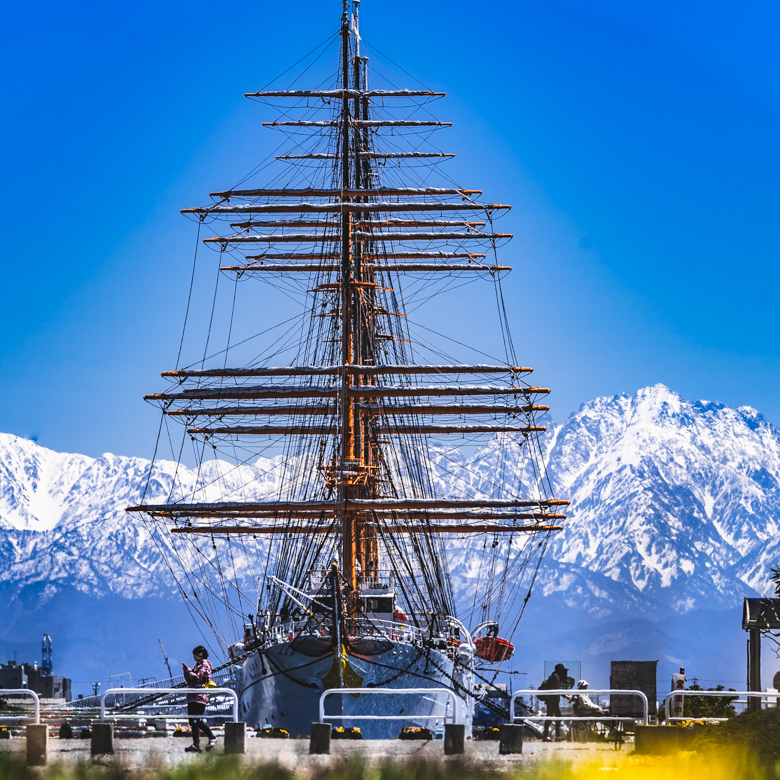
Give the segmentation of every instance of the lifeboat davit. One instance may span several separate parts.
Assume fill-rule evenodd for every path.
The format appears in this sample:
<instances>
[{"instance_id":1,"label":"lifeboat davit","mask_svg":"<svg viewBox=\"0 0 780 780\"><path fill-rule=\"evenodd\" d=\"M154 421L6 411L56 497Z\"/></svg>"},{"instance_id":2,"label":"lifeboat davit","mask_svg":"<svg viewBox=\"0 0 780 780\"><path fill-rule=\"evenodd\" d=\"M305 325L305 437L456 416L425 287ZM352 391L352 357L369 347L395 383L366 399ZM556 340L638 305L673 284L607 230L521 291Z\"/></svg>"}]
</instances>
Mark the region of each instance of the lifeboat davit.
<instances>
[{"instance_id":1,"label":"lifeboat davit","mask_svg":"<svg viewBox=\"0 0 780 780\"><path fill-rule=\"evenodd\" d=\"M476 656L482 660L491 663L497 663L511 658L514 652L514 647L512 643L507 640L494 636L479 637L475 640Z\"/></svg>"}]
</instances>

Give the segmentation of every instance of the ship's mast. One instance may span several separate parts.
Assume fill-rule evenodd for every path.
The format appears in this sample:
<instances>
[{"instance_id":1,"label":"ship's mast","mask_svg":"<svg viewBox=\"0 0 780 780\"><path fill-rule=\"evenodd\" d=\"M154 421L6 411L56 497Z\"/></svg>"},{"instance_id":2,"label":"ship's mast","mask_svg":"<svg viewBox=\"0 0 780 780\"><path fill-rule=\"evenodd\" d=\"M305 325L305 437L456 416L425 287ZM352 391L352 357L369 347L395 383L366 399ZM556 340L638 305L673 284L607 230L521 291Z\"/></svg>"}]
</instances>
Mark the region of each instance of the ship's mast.
<instances>
[{"instance_id":1,"label":"ship's mast","mask_svg":"<svg viewBox=\"0 0 780 780\"><path fill-rule=\"evenodd\" d=\"M356 351L361 366L373 365L376 327L376 301L375 274L363 262L363 243L354 243L354 265L356 278L363 283L362 296L355 297ZM356 94L354 101L354 117L367 123L369 119L369 99L364 93L368 89L367 74L367 59L361 56L360 46L359 17L360 0L353 0L354 63L353 68L354 87ZM359 445L364 471L364 498L378 498L377 483L379 464L378 445L370 433L370 417L364 413L359 413L360 437ZM368 526L362 516L358 515L356 523L357 539L356 547L363 570L364 577L368 580L376 579L369 574L378 570L379 553L376 529ZM354 178L356 190L369 188L370 161L360 155L369 149L369 132L367 128L356 127L355 132ZM359 386L374 384L374 378L364 371L354 378ZM369 225L370 214L363 212L356 215L360 226ZM366 198L359 194L355 199L366 203Z\"/></svg>"},{"instance_id":2,"label":"ship's mast","mask_svg":"<svg viewBox=\"0 0 780 780\"><path fill-rule=\"evenodd\" d=\"M345 371L342 377L342 447L339 474L339 487L341 495L342 574L353 589L357 590L357 581L355 560L357 536L356 513L347 508L347 502L354 497L354 481L347 475L356 469L356 448L355 401L348 391L351 379ZM341 357L342 365L352 365L355 355L353 340L355 333L353 311L353 273L351 231L352 213L348 211L341 215ZM350 101L344 98L341 102L341 185L344 192L350 190L350 146L349 142L350 116ZM349 56L351 35L348 0L344 0L341 33L342 61L342 89L346 92L349 88Z\"/></svg>"},{"instance_id":3,"label":"ship's mast","mask_svg":"<svg viewBox=\"0 0 780 780\"><path fill-rule=\"evenodd\" d=\"M284 160L329 160L334 185L231 190L212 193L213 204L183 211L200 219L228 220L235 232L205 238L203 242L239 253L246 244L259 245L262 253L246 255L246 263L220 269L240 275L298 274L314 279L315 300L329 311L311 309L310 317L332 317L314 365L228 367L164 372L178 386L146 398L161 403L164 414L187 422L186 434L211 442L286 436L315 438L331 460L318 466L325 479L316 501L306 492L273 500L238 500L235 495L217 503L174 501L128 509L174 522L173 533L193 535L276 534L280 536L340 534L328 551L340 555L347 600L361 588L360 576L378 568L380 544L384 557L399 556L398 535L407 538L420 566L414 573L407 565L403 574L410 587L444 592L443 581L416 583L439 565L432 540L440 534L536 534L560 530L558 509L569 502L553 498L543 486L530 498L522 498L508 485L505 498L437 497L417 461L428 435L501 435L522 445L545 430L534 417L548 409L535 401L550 390L530 385L524 377L533 369L515 365L416 365L402 345L410 334L402 330L403 301L396 299L395 274L494 275L511 269L486 260L486 249L513 236L493 231L492 216L510 209L508 205L477 201L481 191L449 186L384 186L371 169L375 160L452 157L444 152L386 151L373 137L382 130L416 133L450 125L432 117L395 119L370 110L371 100L430 100L445 94L424 89L369 88L366 61L361 55L358 21L359 0L342 0L339 89L264 90L246 96L256 98L322 99L324 107L342 101L327 120L293 119L264 123L272 127L310 130L329 139L328 151L279 156ZM306 568L299 564L292 576L304 577ZM489 384L493 375L503 376L500 384Z\"/></svg>"}]
</instances>

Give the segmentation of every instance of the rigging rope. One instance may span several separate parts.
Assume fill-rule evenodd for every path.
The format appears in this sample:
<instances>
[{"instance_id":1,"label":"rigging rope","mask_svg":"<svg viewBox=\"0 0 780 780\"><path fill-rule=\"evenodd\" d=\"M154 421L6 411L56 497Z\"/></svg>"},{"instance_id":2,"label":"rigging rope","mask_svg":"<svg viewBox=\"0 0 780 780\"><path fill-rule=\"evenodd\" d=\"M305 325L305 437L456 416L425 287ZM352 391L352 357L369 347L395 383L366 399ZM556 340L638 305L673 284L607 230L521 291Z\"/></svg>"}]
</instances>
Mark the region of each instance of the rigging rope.
<instances>
[{"instance_id":1,"label":"rigging rope","mask_svg":"<svg viewBox=\"0 0 780 780\"><path fill-rule=\"evenodd\" d=\"M340 216L315 214L311 219L323 237L319 244L292 245L294 249L319 256L312 274L270 276L258 272L236 273L231 303L219 289L224 253L239 266L245 261L239 248L222 241L203 358L188 366L223 365L242 348L253 357L242 365L259 366L264 361L289 360L289 365L340 365L341 297L325 285L339 281L339 265L327 259L341 251L334 232ZM366 447L373 448L377 476L370 497L492 496L521 495L521 487L549 496L554 493L539 435L492 438L486 446L482 435L462 435L459 452L474 448L473 457L459 459L422 432L423 412L393 415L392 403L380 402L366 429ZM284 424L304 432L298 437L275 437L260 445L234 435L212 435L207 439L214 461L205 463L206 438L191 437L196 468L194 475L180 467L186 435L185 431L177 459L165 414L158 433L155 461L163 424L177 465L168 492L169 501L208 501L211 495L226 501L237 495L244 501L333 499L335 481L327 482L328 464L339 461L341 428L338 413L310 415L314 400L291 400ZM340 526L335 517L320 515L317 533L299 534L311 520L281 513L272 521L285 524L287 533L258 540L253 534L254 552L247 549L246 539L210 535L210 547L184 534L169 545L187 570L179 590L225 644L250 608L276 615L289 603L282 590L268 586L270 573L303 589L311 571L328 564L338 554ZM471 539L450 537L446 549L443 536L432 532L431 518L423 514L428 532L405 535L392 533L393 525L406 522L405 514L379 515L372 513L380 555L395 578L399 600L415 622L425 613L455 614L457 600L472 603L467 615L506 619L515 628L524 611L550 538L548 533L540 545L511 535L484 545L476 568L453 584L450 558L470 548ZM385 270L399 244L392 238L369 246L373 260L364 270L377 286L360 290L355 299L356 357L360 362L409 364L428 354L454 361L458 360L435 342L439 338L506 365L517 365L500 273L490 272L505 357L499 358L406 317L436 297L484 280L485 273L424 274L409 281L400 272ZM427 186L434 175L455 184L437 165L413 159L396 167L358 153L381 154L389 148L416 151L433 148L431 130L397 131L380 148L378 130L351 128L348 149L343 149L339 127L304 132L280 127L285 139L273 152L334 155L332 162L312 169L308 161L285 160L267 187L290 188L302 186L340 189L339 160L345 150L355 162L354 179L357 188ZM301 307L301 313L232 344L240 280L251 283L257 276L270 283L277 301ZM190 310L202 224L213 232L235 214L201 214L183 332L175 365L179 367ZM373 119L432 117L425 103L412 109L397 98L374 105ZM280 118L340 117L334 104L310 105L308 99L290 107L275 107ZM484 209L490 233L478 239L446 241L462 252L469 246L489 244L495 266L499 264L491 210ZM225 349L208 355L216 312L230 308ZM333 43L332 36L292 66L287 72L316 54L290 86L312 69ZM199 378L194 387L242 387L240 379ZM367 212L358 218L369 232L394 213ZM424 386L425 380L377 377L376 385ZM405 425L410 435L378 433L394 423ZM272 160L252 169L233 190L276 162ZM305 380L316 387L331 387L332 377L320 376ZM530 573L532 581L520 607L515 604ZM212 417L221 422L226 418L219 403ZM424 241L412 241L415 252L429 246ZM356 265L369 245L364 243L355 256ZM202 412L206 404L195 400L193 410ZM464 414L450 414L441 419L461 420ZM240 414L230 417L244 422L254 417ZM261 348L246 346L264 336ZM268 204L284 201L281 197L267 197ZM534 412L523 412L524 419L535 420ZM160 534L164 523L151 521ZM255 557L263 576L257 579ZM188 427L197 418L182 418ZM395 78L380 64L391 83ZM361 88L369 88L366 72Z\"/></svg>"}]
</instances>

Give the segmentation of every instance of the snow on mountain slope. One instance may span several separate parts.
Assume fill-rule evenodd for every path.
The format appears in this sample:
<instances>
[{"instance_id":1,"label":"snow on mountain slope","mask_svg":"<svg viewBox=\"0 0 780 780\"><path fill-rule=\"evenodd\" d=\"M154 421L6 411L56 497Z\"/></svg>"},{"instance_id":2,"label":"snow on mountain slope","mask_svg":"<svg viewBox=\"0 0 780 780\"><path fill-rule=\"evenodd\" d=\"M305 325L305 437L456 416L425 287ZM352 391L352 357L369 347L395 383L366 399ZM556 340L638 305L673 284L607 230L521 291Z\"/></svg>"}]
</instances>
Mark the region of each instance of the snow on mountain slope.
<instances>
[{"instance_id":1,"label":"snow on mountain slope","mask_svg":"<svg viewBox=\"0 0 780 780\"><path fill-rule=\"evenodd\" d=\"M11 527L21 530L45 531L53 528L59 523L63 509L63 503L81 474L90 462L89 458L79 455L60 454L40 447L32 442L9 435L0 435L0 519Z\"/></svg>"},{"instance_id":2,"label":"snow on mountain slope","mask_svg":"<svg viewBox=\"0 0 780 780\"><path fill-rule=\"evenodd\" d=\"M149 461L106 454L95 460L84 456L59 454L12 435L0 434L0 552L3 562L0 568L0 582L15 582L20 588L35 583L48 583L42 598L51 597L61 586L75 586L82 594L113 594L131 598L173 594L174 581L147 526L137 516L126 514L125 507L139 503L148 479ZM266 494L276 486L273 460L237 470L227 463L211 462L201 471L200 490L196 491L196 473L178 466L178 481L185 489L209 499L226 493L244 495L247 483L253 486L252 498ZM156 503L168 498L177 464L161 460L155 466L145 500Z\"/></svg>"},{"instance_id":3,"label":"snow on mountain slope","mask_svg":"<svg viewBox=\"0 0 780 780\"><path fill-rule=\"evenodd\" d=\"M659 617L671 609L682 614L694 609L723 609L756 592L771 592L767 568L779 558L778 520L780 507L780 432L751 408L732 409L718 403L686 401L661 384L630 395L594 399L561 426L551 426L543 442L549 473L557 495L572 500L564 530L553 541L535 591L539 596L556 594L594 616L631 613ZM148 476L148 461L105 455L97 459L56 453L17 437L0 434L0 582L47 583L51 589L68 583L89 594L109 593L132 598L173 593L173 580L143 522L123 509L139 501ZM276 462L272 458L239 469L217 461L204 467L198 488L195 473L178 467L184 489L204 499L230 495L238 499L270 496L278 484ZM440 487L493 496L498 481L516 488L529 479L519 462L497 460L502 449L488 444L478 465L470 468L458 452L434 456ZM164 461L156 464L145 500L166 500L177 465ZM465 571L470 563L459 549L454 564Z\"/></svg>"},{"instance_id":4,"label":"snow on mountain slope","mask_svg":"<svg viewBox=\"0 0 780 780\"><path fill-rule=\"evenodd\" d=\"M656 603L683 613L694 608L717 609L736 602L753 591L771 593L768 566L777 552L778 524L780 505L780 432L751 408L732 409L719 403L687 401L661 384L640 390L635 396L621 395L589 401L557 431L546 458L556 493L572 500L566 530L550 545L552 559L603 576L628 592L642 594ZM548 566L543 591L562 590Z\"/></svg>"}]
</instances>

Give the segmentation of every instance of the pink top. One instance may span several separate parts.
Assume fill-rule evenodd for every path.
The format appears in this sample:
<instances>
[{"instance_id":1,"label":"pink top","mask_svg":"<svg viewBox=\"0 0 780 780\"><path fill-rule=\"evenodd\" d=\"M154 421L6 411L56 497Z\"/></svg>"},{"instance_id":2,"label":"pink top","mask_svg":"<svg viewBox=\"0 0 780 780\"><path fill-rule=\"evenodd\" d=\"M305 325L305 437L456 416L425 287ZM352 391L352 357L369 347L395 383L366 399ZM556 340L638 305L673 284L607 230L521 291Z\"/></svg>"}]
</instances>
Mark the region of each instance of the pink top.
<instances>
[{"instance_id":1,"label":"pink top","mask_svg":"<svg viewBox=\"0 0 780 780\"><path fill-rule=\"evenodd\" d=\"M206 659L201 659L191 668L185 665L184 670L184 677L190 688L205 688L206 683L210 681L212 670L212 665L210 661ZM187 695L187 699L188 703L193 703L208 704L208 693L203 693L191 693Z\"/></svg>"}]
</instances>

